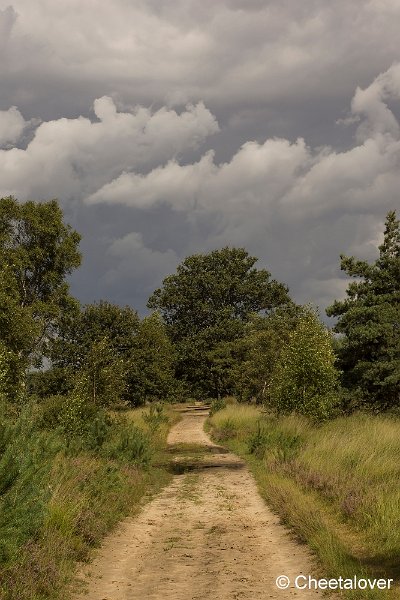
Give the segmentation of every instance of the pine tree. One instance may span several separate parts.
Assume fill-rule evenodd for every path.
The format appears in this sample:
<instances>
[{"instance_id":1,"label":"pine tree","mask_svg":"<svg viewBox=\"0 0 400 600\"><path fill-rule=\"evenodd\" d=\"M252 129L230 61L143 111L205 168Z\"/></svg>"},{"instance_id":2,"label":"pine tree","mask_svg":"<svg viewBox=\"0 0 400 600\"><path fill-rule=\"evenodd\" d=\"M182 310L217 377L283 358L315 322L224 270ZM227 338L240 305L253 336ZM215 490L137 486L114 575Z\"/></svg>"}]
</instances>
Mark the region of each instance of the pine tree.
<instances>
[{"instance_id":1,"label":"pine tree","mask_svg":"<svg viewBox=\"0 0 400 600\"><path fill-rule=\"evenodd\" d=\"M379 248L379 258L372 264L351 257L341 256L341 269L357 280L349 284L346 300L336 301L327 310L327 315L339 317L335 330L344 336L343 341L339 349L340 366L343 371L343 383L352 391L358 390L363 398L363 402L378 411L400 405L400 224L394 210L387 214L383 243Z\"/></svg>"}]
</instances>

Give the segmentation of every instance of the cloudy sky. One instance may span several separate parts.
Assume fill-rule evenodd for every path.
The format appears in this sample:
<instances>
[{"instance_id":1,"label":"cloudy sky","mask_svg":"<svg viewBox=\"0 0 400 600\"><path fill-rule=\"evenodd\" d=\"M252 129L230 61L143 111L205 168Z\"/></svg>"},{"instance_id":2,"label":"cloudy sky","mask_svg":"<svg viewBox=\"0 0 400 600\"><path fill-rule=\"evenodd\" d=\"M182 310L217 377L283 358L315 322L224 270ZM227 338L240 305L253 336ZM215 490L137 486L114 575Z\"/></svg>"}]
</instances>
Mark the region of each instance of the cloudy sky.
<instances>
[{"instance_id":1,"label":"cloudy sky","mask_svg":"<svg viewBox=\"0 0 400 600\"><path fill-rule=\"evenodd\" d=\"M148 296L186 255L229 245L246 247L278 279L287 283L295 300L325 306L344 293L346 283L339 271L339 253L374 259L387 210L400 207L400 0L175 0L115 0L111 3L98 0L15 0L11 3L0 0L0 196L13 195L21 200L59 198L69 223L82 233L83 266L71 279L73 293L85 303L102 298L131 305L143 313Z\"/></svg>"}]
</instances>

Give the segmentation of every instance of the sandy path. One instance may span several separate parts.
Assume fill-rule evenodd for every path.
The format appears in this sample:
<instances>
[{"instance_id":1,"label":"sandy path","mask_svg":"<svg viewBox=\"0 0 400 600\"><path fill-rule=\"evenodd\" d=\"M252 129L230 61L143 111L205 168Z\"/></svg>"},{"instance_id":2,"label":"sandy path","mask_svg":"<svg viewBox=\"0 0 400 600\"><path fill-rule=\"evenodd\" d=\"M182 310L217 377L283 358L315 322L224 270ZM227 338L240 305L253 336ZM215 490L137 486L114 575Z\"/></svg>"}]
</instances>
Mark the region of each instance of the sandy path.
<instances>
[{"instance_id":1,"label":"sandy path","mask_svg":"<svg viewBox=\"0 0 400 600\"><path fill-rule=\"evenodd\" d=\"M202 429L206 415L197 411L184 414L183 419L171 430L168 440L170 444L187 443L207 446L207 453L195 470L174 477L173 482L143 509L139 516L124 520L117 531L108 537L88 569L87 586L83 594L75 596L75 600L250 600L300 597L305 598L317 597L318 593L289 589L284 591L276 589L275 582L278 575L287 575L293 580L295 575L312 573L310 557L305 547L296 544L267 507L259 495L253 477L239 458L214 445Z\"/></svg>"}]
</instances>

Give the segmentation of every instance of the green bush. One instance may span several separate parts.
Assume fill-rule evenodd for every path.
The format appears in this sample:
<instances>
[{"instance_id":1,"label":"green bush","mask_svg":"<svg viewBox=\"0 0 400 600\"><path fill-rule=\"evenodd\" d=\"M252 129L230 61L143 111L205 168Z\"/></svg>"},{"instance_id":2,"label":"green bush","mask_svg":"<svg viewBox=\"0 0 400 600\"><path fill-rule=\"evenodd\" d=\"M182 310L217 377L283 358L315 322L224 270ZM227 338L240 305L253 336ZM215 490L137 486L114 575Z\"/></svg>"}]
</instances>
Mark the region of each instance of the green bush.
<instances>
[{"instance_id":1,"label":"green bush","mask_svg":"<svg viewBox=\"0 0 400 600\"><path fill-rule=\"evenodd\" d=\"M12 423L3 412L0 429L0 563L16 555L19 547L37 531L44 518L46 510L46 505L51 494L50 481L50 473L52 462L61 447L56 437L36 430L33 407L26 407L17 421Z\"/></svg>"},{"instance_id":2,"label":"green bush","mask_svg":"<svg viewBox=\"0 0 400 600\"><path fill-rule=\"evenodd\" d=\"M147 466L152 456L152 451L149 437L139 428L132 423L125 421L118 425L113 437L104 447L104 455L110 458L142 466Z\"/></svg>"},{"instance_id":3,"label":"green bush","mask_svg":"<svg viewBox=\"0 0 400 600\"><path fill-rule=\"evenodd\" d=\"M287 414L294 412L306 415L316 420L323 420L331 416L338 401L338 378L339 374L335 367L335 357L332 344L331 334L319 320L317 314L311 309L305 309L304 313L298 320L297 326L289 335L287 344L282 351L278 362L273 374L269 392L270 404L278 413Z\"/></svg>"},{"instance_id":4,"label":"green bush","mask_svg":"<svg viewBox=\"0 0 400 600\"><path fill-rule=\"evenodd\" d=\"M167 422L169 418L165 415L164 406L160 403L150 404L149 412L143 413L142 417L143 421L147 424L151 432L155 432L160 428L162 424Z\"/></svg>"},{"instance_id":5,"label":"green bush","mask_svg":"<svg viewBox=\"0 0 400 600\"><path fill-rule=\"evenodd\" d=\"M225 399L223 398L217 398L219 399L214 399L212 400L209 414L212 416L217 412L226 408L227 404Z\"/></svg>"}]
</instances>

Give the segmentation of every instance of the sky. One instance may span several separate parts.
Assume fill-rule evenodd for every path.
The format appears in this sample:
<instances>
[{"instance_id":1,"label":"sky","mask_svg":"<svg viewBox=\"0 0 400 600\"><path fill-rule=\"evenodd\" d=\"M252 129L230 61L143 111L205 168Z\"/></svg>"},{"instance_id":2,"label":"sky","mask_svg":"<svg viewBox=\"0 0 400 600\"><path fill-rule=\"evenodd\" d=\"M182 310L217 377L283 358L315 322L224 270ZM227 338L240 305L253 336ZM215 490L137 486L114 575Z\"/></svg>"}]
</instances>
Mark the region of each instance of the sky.
<instances>
[{"instance_id":1,"label":"sky","mask_svg":"<svg viewBox=\"0 0 400 600\"><path fill-rule=\"evenodd\" d=\"M274 278L287 284L295 301L324 307L344 296L348 281L340 269L340 253L374 261L388 210L400 208L400 4L399 0L197 0L114 0L111 4L100 0L16 0L0 4L0 197L12 195L21 201L59 199L67 222L82 234L83 265L71 278L71 292L84 303L106 299L119 304L129 304L145 315L147 298L186 256L228 246L245 247Z\"/></svg>"}]
</instances>

